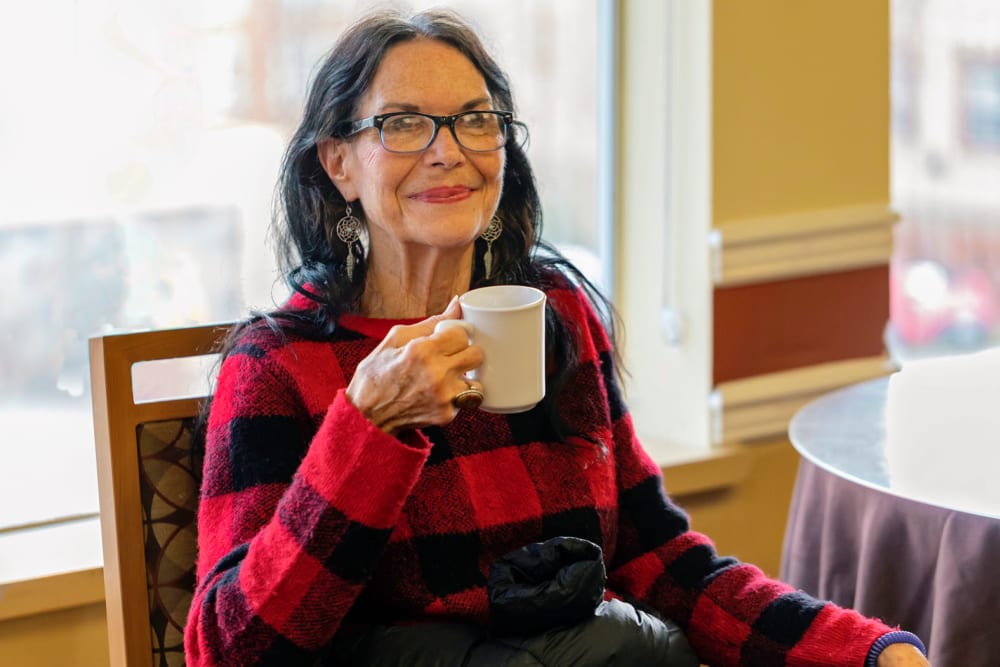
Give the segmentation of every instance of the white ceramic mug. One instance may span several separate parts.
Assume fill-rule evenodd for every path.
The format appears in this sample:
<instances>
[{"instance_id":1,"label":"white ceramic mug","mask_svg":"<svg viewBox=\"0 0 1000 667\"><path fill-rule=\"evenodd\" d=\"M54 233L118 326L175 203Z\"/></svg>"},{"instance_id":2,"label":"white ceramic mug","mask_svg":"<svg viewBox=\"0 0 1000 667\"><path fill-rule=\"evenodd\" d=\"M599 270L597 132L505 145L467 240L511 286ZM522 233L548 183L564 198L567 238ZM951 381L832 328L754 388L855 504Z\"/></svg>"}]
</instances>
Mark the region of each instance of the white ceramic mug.
<instances>
[{"instance_id":1,"label":"white ceramic mug","mask_svg":"<svg viewBox=\"0 0 1000 667\"><path fill-rule=\"evenodd\" d=\"M490 412L506 414L531 410L545 395L545 293L535 288L515 285L498 285L471 290L460 297L462 320L448 320L438 324L437 329L460 325L466 329L471 341L483 349L485 362L469 374L483 385L484 399L480 409Z\"/></svg>"}]
</instances>

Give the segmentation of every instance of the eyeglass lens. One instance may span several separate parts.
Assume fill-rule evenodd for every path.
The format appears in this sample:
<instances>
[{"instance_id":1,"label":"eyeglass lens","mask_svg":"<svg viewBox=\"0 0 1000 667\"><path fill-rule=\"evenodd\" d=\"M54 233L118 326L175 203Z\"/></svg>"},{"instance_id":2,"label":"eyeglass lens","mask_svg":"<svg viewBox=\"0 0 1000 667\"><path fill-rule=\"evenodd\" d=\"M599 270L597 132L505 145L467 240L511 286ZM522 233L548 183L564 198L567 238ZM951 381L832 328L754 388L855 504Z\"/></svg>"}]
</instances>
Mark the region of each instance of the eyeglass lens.
<instances>
[{"instance_id":1,"label":"eyeglass lens","mask_svg":"<svg viewBox=\"0 0 1000 667\"><path fill-rule=\"evenodd\" d=\"M506 125L500 114L485 112L467 112L454 117L454 135L460 145L467 149L475 151L490 151L500 149L506 142ZM434 136L436 122L432 118L416 114L393 115L382 122L381 135L383 144L387 150L401 152L414 152L423 150L429 146Z\"/></svg>"}]
</instances>

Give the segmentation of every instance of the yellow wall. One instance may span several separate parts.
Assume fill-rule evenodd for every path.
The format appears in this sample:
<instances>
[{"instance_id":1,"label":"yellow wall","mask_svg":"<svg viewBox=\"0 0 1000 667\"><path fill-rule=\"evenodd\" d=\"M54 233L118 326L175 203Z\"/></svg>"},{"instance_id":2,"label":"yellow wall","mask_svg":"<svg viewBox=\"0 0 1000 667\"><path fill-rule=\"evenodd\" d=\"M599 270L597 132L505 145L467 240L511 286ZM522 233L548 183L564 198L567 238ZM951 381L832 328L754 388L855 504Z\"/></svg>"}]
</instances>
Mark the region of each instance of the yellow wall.
<instances>
[{"instance_id":1,"label":"yellow wall","mask_svg":"<svg viewBox=\"0 0 1000 667\"><path fill-rule=\"evenodd\" d=\"M721 555L734 557L757 566L770 576L777 578L780 572L781 553L789 506L800 458L786 438L772 441L740 444L742 460L736 463L743 470L735 482L715 489L673 495L673 499L688 513L692 528L711 537ZM665 485L669 494L673 482L686 475L693 477L696 471L666 469Z\"/></svg>"},{"instance_id":2,"label":"yellow wall","mask_svg":"<svg viewBox=\"0 0 1000 667\"><path fill-rule=\"evenodd\" d=\"M749 217L870 202L889 201L889 13L888 0L715 0L713 7L713 215L716 224Z\"/></svg>"},{"instance_id":3,"label":"yellow wall","mask_svg":"<svg viewBox=\"0 0 1000 667\"><path fill-rule=\"evenodd\" d=\"M106 667L109 663L104 603L83 606L0 621L0 665L32 667Z\"/></svg>"},{"instance_id":4,"label":"yellow wall","mask_svg":"<svg viewBox=\"0 0 1000 667\"><path fill-rule=\"evenodd\" d=\"M714 0L712 23L712 214L714 225L805 211L889 203L889 0ZM681 499L691 513L693 526L716 539L720 552L733 554L777 576L780 550L797 460L791 448L772 443L756 452L759 459L747 482L730 489Z\"/></svg>"}]
</instances>

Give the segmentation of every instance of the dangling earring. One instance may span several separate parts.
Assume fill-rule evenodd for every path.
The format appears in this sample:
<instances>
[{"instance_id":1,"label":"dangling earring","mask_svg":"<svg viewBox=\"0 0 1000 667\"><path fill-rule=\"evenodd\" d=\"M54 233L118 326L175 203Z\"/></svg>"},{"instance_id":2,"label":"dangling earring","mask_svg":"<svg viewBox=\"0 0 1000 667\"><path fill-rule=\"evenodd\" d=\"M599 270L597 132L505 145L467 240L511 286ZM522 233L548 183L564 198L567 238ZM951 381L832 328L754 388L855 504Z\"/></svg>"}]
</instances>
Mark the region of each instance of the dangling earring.
<instances>
[{"instance_id":1,"label":"dangling earring","mask_svg":"<svg viewBox=\"0 0 1000 667\"><path fill-rule=\"evenodd\" d=\"M497 216L493 216L485 230L482 232L481 237L487 244L487 248L484 254L483 259L485 279L489 279L492 274L492 262L493 258L492 251L492 245L499 237L503 230L502 222Z\"/></svg>"},{"instance_id":2,"label":"dangling earring","mask_svg":"<svg viewBox=\"0 0 1000 667\"><path fill-rule=\"evenodd\" d=\"M352 206L347 202L344 216L337 222L336 229L336 233L339 240L347 245L346 270L349 282L353 282L354 269L356 264L355 249L355 245L360 242L362 224L360 220L352 214Z\"/></svg>"}]
</instances>

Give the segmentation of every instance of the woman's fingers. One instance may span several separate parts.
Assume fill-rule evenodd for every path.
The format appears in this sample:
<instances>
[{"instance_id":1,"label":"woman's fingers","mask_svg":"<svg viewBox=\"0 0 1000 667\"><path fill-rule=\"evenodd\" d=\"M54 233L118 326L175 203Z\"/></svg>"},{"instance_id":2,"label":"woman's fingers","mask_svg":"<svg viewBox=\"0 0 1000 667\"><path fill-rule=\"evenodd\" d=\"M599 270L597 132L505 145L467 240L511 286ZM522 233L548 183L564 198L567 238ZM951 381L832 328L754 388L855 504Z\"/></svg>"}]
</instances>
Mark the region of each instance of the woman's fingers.
<instances>
[{"instance_id":1,"label":"woman's fingers","mask_svg":"<svg viewBox=\"0 0 1000 667\"><path fill-rule=\"evenodd\" d=\"M450 355L455 366L458 370L463 375L480 367L485 360L485 356L481 347L474 345L467 344L464 348L455 352Z\"/></svg>"},{"instance_id":2,"label":"woman's fingers","mask_svg":"<svg viewBox=\"0 0 1000 667\"><path fill-rule=\"evenodd\" d=\"M392 433L409 428L445 424L453 420L458 411L453 401L454 397L471 386L481 392L482 386L465 378L465 374L483 364L483 351L477 346L470 344L469 334L456 318L462 314L457 299L453 299L444 312L412 325L394 327L380 344L359 365L347 389L348 398L374 423L385 431ZM457 324L440 327L441 322L453 322Z\"/></svg>"},{"instance_id":3,"label":"woman's fingers","mask_svg":"<svg viewBox=\"0 0 1000 667\"><path fill-rule=\"evenodd\" d=\"M391 328L385 340L395 347L401 347L413 339L432 336L435 332L435 328L441 321L456 320L461 317L461 308L457 295L451 301L443 312L411 325L398 325Z\"/></svg>"},{"instance_id":4,"label":"woman's fingers","mask_svg":"<svg viewBox=\"0 0 1000 667\"><path fill-rule=\"evenodd\" d=\"M434 333L428 338L435 343L442 353L450 355L460 352L469 347L471 342L468 331L464 327L459 325L460 320L446 320L445 323L456 323L456 326L446 327L436 326Z\"/></svg>"}]
</instances>

